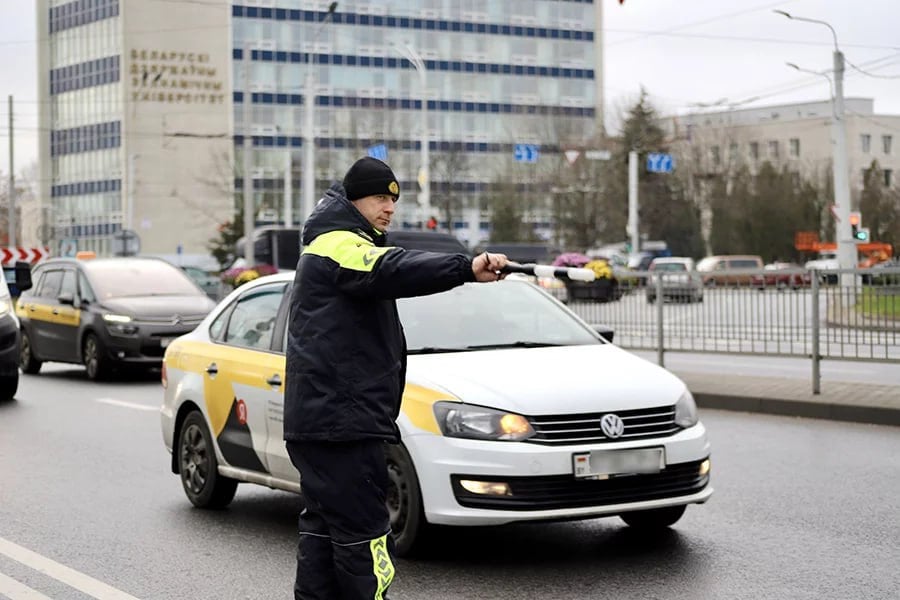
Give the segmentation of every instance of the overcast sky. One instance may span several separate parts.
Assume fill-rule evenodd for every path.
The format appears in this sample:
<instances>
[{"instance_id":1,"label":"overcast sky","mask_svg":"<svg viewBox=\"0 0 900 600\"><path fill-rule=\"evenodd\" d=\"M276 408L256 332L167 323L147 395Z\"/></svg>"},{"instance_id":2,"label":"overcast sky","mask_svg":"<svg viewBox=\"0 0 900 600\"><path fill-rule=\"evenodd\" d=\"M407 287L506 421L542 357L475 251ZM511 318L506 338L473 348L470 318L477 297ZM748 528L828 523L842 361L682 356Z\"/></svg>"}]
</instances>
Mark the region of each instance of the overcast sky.
<instances>
[{"instance_id":1,"label":"overcast sky","mask_svg":"<svg viewBox=\"0 0 900 600\"><path fill-rule=\"evenodd\" d=\"M834 28L847 61L869 74L864 74L847 64L844 96L874 98L876 114L900 114L900 0L784 0L776 2L758 0L644 0L594 0L604 2L605 78L607 123L614 126L623 107L634 101L643 85L655 106L665 115L696 110L695 104L731 103L749 107L829 98L829 85L824 77L799 72L785 65L789 61L805 69L822 72L832 68L833 37L826 26L788 19L771 11L777 8L799 16L827 21ZM15 169L17 173L37 158L36 30L34 0L1 0L3 17L0 26L0 173L8 173L7 97L12 93L15 103Z\"/></svg>"}]
</instances>

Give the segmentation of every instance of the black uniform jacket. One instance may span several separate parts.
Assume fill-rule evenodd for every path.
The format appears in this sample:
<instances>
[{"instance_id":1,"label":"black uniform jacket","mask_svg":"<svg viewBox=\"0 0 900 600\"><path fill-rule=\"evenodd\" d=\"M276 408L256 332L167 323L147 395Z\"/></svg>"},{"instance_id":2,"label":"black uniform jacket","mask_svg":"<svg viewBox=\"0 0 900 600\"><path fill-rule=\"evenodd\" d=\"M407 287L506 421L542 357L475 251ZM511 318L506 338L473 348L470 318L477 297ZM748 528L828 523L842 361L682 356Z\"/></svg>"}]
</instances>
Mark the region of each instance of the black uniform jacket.
<instances>
[{"instance_id":1,"label":"black uniform jacket","mask_svg":"<svg viewBox=\"0 0 900 600\"><path fill-rule=\"evenodd\" d=\"M284 422L284 439L292 441L346 441L375 438L398 442L400 433L395 422L399 413L406 368L406 344L394 299L437 293L474 280L470 259L464 255L426 252L385 246L385 235L372 227L345 195L342 186L333 184L308 219L302 234L303 247L292 290L287 352Z\"/></svg>"}]
</instances>

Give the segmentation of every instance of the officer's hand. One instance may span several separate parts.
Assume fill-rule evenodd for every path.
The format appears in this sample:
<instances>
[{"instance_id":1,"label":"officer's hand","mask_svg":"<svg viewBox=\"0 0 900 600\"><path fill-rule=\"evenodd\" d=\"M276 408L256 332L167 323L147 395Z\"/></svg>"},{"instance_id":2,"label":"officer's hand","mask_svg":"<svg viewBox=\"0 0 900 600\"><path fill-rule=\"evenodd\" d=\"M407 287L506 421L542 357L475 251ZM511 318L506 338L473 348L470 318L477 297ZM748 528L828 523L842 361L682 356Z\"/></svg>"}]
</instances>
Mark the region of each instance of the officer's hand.
<instances>
[{"instance_id":1,"label":"officer's hand","mask_svg":"<svg viewBox=\"0 0 900 600\"><path fill-rule=\"evenodd\" d=\"M484 252L475 257L472 261L472 270L475 277L476 281L483 282L497 281L505 278L506 274L502 274L498 271L509 262L507 256L503 254L491 253Z\"/></svg>"}]
</instances>

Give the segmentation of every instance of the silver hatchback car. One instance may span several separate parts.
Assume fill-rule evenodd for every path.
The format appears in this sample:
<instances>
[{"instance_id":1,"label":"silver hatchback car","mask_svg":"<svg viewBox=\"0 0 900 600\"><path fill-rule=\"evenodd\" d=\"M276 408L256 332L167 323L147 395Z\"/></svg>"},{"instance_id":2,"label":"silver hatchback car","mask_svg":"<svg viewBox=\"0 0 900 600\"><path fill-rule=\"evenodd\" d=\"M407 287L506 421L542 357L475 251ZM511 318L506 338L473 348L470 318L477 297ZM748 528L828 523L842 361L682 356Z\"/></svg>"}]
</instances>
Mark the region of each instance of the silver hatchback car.
<instances>
[{"instance_id":1,"label":"silver hatchback car","mask_svg":"<svg viewBox=\"0 0 900 600\"><path fill-rule=\"evenodd\" d=\"M693 259L686 257L657 257L651 262L648 269L650 276L646 290L647 303L655 303L658 296L664 301L669 298L674 301L703 302L704 287L702 277L697 271Z\"/></svg>"}]
</instances>

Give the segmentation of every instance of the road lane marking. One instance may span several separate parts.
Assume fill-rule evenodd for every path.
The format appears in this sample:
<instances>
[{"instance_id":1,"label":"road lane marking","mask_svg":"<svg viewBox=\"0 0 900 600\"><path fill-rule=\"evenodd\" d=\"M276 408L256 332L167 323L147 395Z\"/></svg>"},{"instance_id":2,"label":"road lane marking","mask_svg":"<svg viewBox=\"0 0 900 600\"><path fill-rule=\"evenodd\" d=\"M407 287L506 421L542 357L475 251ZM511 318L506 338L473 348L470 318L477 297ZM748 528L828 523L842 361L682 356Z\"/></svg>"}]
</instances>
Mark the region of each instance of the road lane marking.
<instances>
[{"instance_id":1,"label":"road lane marking","mask_svg":"<svg viewBox=\"0 0 900 600\"><path fill-rule=\"evenodd\" d=\"M137 598L89 576L18 545L0 537L0 553L24 565L80 591L98 600L138 600ZM36 596L39 600L42 596Z\"/></svg>"},{"instance_id":2,"label":"road lane marking","mask_svg":"<svg viewBox=\"0 0 900 600\"><path fill-rule=\"evenodd\" d=\"M51 598L1 573L0 574L0 595L11 600L52 600Z\"/></svg>"},{"instance_id":3,"label":"road lane marking","mask_svg":"<svg viewBox=\"0 0 900 600\"><path fill-rule=\"evenodd\" d=\"M98 398L95 402L116 406L138 410L159 412L159 407L155 406L150 406L142 404L125 401L112 398Z\"/></svg>"}]
</instances>

